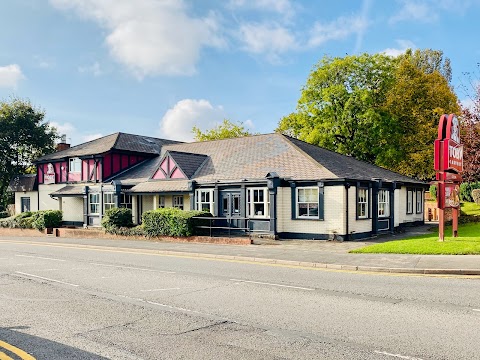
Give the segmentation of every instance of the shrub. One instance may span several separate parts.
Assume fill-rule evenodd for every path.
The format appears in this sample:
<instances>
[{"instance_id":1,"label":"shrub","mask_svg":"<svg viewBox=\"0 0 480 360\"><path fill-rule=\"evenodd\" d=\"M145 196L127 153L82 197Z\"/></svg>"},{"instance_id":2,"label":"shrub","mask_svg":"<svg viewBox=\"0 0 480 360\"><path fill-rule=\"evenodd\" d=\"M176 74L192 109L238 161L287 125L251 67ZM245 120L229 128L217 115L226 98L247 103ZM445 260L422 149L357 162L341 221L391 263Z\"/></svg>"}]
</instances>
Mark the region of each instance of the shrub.
<instances>
[{"instance_id":1,"label":"shrub","mask_svg":"<svg viewBox=\"0 0 480 360\"><path fill-rule=\"evenodd\" d=\"M429 193L430 193L432 199L435 200L437 199L437 186L435 185L431 185L429 189Z\"/></svg>"},{"instance_id":2,"label":"shrub","mask_svg":"<svg viewBox=\"0 0 480 360\"><path fill-rule=\"evenodd\" d=\"M142 216L143 225L145 233L148 237L161 236L189 236L193 235L195 231L194 225L194 216L208 216L205 212L199 211L185 211L174 208L164 208L145 212Z\"/></svg>"},{"instance_id":3,"label":"shrub","mask_svg":"<svg viewBox=\"0 0 480 360\"><path fill-rule=\"evenodd\" d=\"M103 228L108 231L109 229L125 227L127 228L133 226L132 217L132 213L131 209L125 208L112 208L107 210L103 218L101 223Z\"/></svg>"},{"instance_id":4,"label":"shrub","mask_svg":"<svg viewBox=\"0 0 480 360\"><path fill-rule=\"evenodd\" d=\"M8 212L9 211L0 211L0 219L8 218L10 216Z\"/></svg>"},{"instance_id":5,"label":"shrub","mask_svg":"<svg viewBox=\"0 0 480 360\"><path fill-rule=\"evenodd\" d=\"M144 230L143 225L137 225L139 226L131 227L114 227L104 228L107 233L124 236L146 236L146 234Z\"/></svg>"},{"instance_id":6,"label":"shrub","mask_svg":"<svg viewBox=\"0 0 480 360\"><path fill-rule=\"evenodd\" d=\"M62 218L63 216L62 211L58 210L41 210L43 211L38 211L33 214L33 220L32 224L33 228L41 231L47 228L52 228L61 226L62 222Z\"/></svg>"},{"instance_id":7,"label":"shrub","mask_svg":"<svg viewBox=\"0 0 480 360\"><path fill-rule=\"evenodd\" d=\"M472 194L472 190L476 189L480 189L480 182L472 182L470 183L462 183L460 186L460 200L466 202L473 202Z\"/></svg>"},{"instance_id":8,"label":"shrub","mask_svg":"<svg viewBox=\"0 0 480 360\"><path fill-rule=\"evenodd\" d=\"M33 212L25 212L10 217L4 218L0 220L0 227L7 228L32 228L32 223L33 221L32 216Z\"/></svg>"},{"instance_id":9,"label":"shrub","mask_svg":"<svg viewBox=\"0 0 480 360\"><path fill-rule=\"evenodd\" d=\"M478 205L480 205L480 189L474 189L471 194L473 201Z\"/></svg>"}]
</instances>

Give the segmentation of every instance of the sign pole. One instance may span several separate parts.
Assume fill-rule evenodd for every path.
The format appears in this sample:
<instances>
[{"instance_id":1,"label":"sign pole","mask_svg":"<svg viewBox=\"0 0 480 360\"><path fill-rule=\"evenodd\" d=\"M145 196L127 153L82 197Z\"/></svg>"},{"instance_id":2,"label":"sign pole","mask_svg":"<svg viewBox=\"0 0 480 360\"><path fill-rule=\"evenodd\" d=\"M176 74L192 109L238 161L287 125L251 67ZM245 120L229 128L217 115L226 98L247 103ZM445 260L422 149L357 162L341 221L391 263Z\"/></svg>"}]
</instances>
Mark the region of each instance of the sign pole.
<instances>
[{"instance_id":1,"label":"sign pole","mask_svg":"<svg viewBox=\"0 0 480 360\"><path fill-rule=\"evenodd\" d=\"M444 209L439 209L439 241L443 242L445 240L444 237Z\"/></svg>"},{"instance_id":2,"label":"sign pole","mask_svg":"<svg viewBox=\"0 0 480 360\"><path fill-rule=\"evenodd\" d=\"M459 210L457 207L453 207L455 208L452 208L452 218L453 216L452 223L452 231L453 237L458 237L458 222Z\"/></svg>"}]
</instances>

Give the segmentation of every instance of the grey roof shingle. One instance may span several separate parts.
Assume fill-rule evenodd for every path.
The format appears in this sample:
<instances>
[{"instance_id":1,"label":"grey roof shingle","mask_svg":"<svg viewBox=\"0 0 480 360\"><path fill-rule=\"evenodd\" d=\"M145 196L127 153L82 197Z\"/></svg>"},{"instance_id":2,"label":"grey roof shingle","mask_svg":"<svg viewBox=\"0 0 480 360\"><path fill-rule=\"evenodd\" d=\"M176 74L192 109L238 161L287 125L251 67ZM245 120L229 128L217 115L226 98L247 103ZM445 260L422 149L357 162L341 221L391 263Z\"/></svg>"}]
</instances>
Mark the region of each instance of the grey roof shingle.
<instances>
[{"instance_id":1,"label":"grey roof shingle","mask_svg":"<svg viewBox=\"0 0 480 360\"><path fill-rule=\"evenodd\" d=\"M160 166L161 156L154 157L156 158L146 160L135 166L134 166L126 171L119 174L110 179L119 183L124 186L135 185L144 181L148 181L158 168Z\"/></svg>"},{"instance_id":2,"label":"grey roof shingle","mask_svg":"<svg viewBox=\"0 0 480 360\"><path fill-rule=\"evenodd\" d=\"M197 154L189 153L174 151L169 151L170 156L176 163L188 178L190 179L205 161L207 160L208 156L203 154Z\"/></svg>"},{"instance_id":3,"label":"grey roof shingle","mask_svg":"<svg viewBox=\"0 0 480 360\"><path fill-rule=\"evenodd\" d=\"M15 192L32 191L37 190L37 178L36 174L20 174L12 177L8 186L7 189L8 192Z\"/></svg>"},{"instance_id":4,"label":"grey roof shingle","mask_svg":"<svg viewBox=\"0 0 480 360\"><path fill-rule=\"evenodd\" d=\"M46 155L36 159L36 162L42 162L61 159L71 157L78 157L105 153L112 150L127 151L155 155L160 155L161 147L166 144L180 143L177 141L162 139L139 135L130 134L118 132L75 146L65 150Z\"/></svg>"},{"instance_id":5,"label":"grey roof shingle","mask_svg":"<svg viewBox=\"0 0 480 360\"><path fill-rule=\"evenodd\" d=\"M148 193L183 192L187 192L189 189L189 180L155 180L141 183L135 186L126 192L133 193Z\"/></svg>"},{"instance_id":6,"label":"grey roof shingle","mask_svg":"<svg viewBox=\"0 0 480 360\"><path fill-rule=\"evenodd\" d=\"M80 186L68 185L55 191L49 194L49 195L53 197L72 196L83 196L84 192L84 185Z\"/></svg>"}]
</instances>

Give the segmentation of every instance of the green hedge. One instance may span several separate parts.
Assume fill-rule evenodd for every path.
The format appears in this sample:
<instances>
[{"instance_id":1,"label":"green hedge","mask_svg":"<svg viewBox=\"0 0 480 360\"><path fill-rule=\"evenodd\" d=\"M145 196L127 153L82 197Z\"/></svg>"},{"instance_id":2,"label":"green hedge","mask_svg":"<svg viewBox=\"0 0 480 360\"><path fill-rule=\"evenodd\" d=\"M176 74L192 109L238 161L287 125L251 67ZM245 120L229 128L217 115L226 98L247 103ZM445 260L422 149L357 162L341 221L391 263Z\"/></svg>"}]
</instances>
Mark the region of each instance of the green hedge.
<instances>
[{"instance_id":1,"label":"green hedge","mask_svg":"<svg viewBox=\"0 0 480 360\"><path fill-rule=\"evenodd\" d=\"M32 223L33 219L31 218L33 213L31 212L24 212L24 213L1 219L0 222L0 227L5 228L32 228Z\"/></svg>"},{"instance_id":2,"label":"green hedge","mask_svg":"<svg viewBox=\"0 0 480 360\"><path fill-rule=\"evenodd\" d=\"M141 236L146 237L146 234L142 224L134 227L114 227L104 228L107 233L124 236Z\"/></svg>"},{"instance_id":3,"label":"green hedge","mask_svg":"<svg viewBox=\"0 0 480 360\"><path fill-rule=\"evenodd\" d=\"M38 211L32 214L32 220L33 218L32 227L41 231L47 228L51 228L60 227L62 224L62 219L63 215L61 210L45 210L41 211Z\"/></svg>"},{"instance_id":4,"label":"green hedge","mask_svg":"<svg viewBox=\"0 0 480 360\"><path fill-rule=\"evenodd\" d=\"M476 189L480 189L480 182L472 182L470 183L462 183L460 186L460 200L466 202L473 202L472 194L472 190Z\"/></svg>"},{"instance_id":5,"label":"green hedge","mask_svg":"<svg viewBox=\"0 0 480 360\"><path fill-rule=\"evenodd\" d=\"M10 216L8 212L9 211L0 211L0 219L8 218Z\"/></svg>"},{"instance_id":6,"label":"green hedge","mask_svg":"<svg viewBox=\"0 0 480 360\"><path fill-rule=\"evenodd\" d=\"M197 222L193 217L200 216L212 216L208 213L200 211L186 211L173 208L165 208L145 212L142 216L143 227L146 235L149 237L162 236L190 236L195 234L195 226Z\"/></svg>"},{"instance_id":7,"label":"green hedge","mask_svg":"<svg viewBox=\"0 0 480 360\"><path fill-rule=\"evenodd\" d=\"M106 211L105 215L102 219L101 223L103 228L108 231L115 228L129 228L133 226L132 217L132 213L131 209L125 208L111 208Z\"/></svg>"}]
</instances>

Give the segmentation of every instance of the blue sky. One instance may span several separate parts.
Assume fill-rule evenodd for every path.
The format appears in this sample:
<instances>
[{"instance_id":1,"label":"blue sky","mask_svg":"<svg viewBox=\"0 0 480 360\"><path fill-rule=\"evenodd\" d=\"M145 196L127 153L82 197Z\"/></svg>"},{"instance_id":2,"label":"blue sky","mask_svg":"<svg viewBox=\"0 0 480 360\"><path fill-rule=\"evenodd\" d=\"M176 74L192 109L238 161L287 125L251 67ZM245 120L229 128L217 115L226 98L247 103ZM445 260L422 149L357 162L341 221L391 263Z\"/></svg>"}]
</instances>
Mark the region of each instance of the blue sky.
<instances>
[{"instance_id":1,"label":"blue sky","mask_svg":"<svg viewBox=\"0 0 480 360\"><path fill-rule=\"evenodd\" d=\"M257 0L3 0L0 13L0 99L7 100L11 96L26 98L46 111L48 121L52 123L75 144L117 131L188 141L192 139L191 129L194 124L202 129L210 128L225 118L244 123L251 131L262 133L273 132L282 116L294 111L301 89L311 69L324 55L339 56L350 54L385 52L394 56L408 48L429 48L442 50L452 61L454 89L461 100L468 98L459 85L468 83L465 72L477 73L480 60L479 24L480 0L349 0L327 1Z\"/></svg>"}]
</instances>

